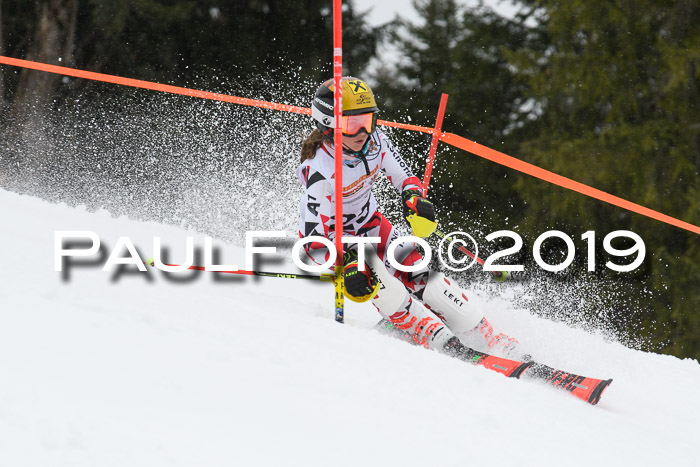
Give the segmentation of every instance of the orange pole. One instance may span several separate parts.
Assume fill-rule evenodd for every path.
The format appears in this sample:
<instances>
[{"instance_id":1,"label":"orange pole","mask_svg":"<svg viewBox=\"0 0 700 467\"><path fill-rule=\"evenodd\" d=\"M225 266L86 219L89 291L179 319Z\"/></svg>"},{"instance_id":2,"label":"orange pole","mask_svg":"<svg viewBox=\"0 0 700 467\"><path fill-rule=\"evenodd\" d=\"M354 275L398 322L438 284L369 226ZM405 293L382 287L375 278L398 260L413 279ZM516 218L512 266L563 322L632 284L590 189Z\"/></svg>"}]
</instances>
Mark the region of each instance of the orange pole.
<instances>
[{"instance_id":1,"label":"orange pole","mask_svg":"<svg viewBox=\"0 0 700 467\"><path fill-rule=\"evenodd\" d=\"M435 156L440 138L440 136L448 95L444 93L442 93L437 116L436 123L433 134L426 167L423 180L424 195L427 195L428 188L433 169Z\"/></svg>"},{"instance_id":2,"label":"orange pole","mask_svg":"<svg viewBox=\"0 0 700 467\"><path fill-rule=\"evenodd\" d=\"M296 106L269 102L192 89L133 79L53 65L0 56L0 63L25 68L69 76L120 85L169 93L245 105L303 114L311 114L310 109Z\"/></svg>"},{"instance_id":3,"label":"orange pole","mask_svg":"<svg viewBox=\"0 0 700 467\"><path fill-rule=\"evenodd\" d=\"M443 142L486 159L548 182L622 208L642 215L700 235L700 227L680 220L631 202L581 183L546 170L497 151L457 135L449 133L444 133L441 138Z\"/></svg>"},{"instance_id":4,"label":"orange pole","mask_svg":"<svg viewBox=\"0 0 700 467\"><path fill-rule=\"evenodd\" d=\"M442 136L441 131L448 95L444 93L442 93L435 126L430 148L425 172L423 182L424 195L427 196L428 189L434 163L434 161L438 144ZM484 260L478 257L463 246L457 246L458 250L475 260L481 265L484 266ZM501 277L503 272L492 271L488 271L493 275L497 277ZM440 236L445 237L439 230L435 232Z\"/></svg>"},{"instance_id":5,"label":"orange pole","mask_svg":"<svg viewBox=\"0 0 700 467\"><path fill-rule=\"evenodd\" d=\"M481 157L548 182L642 215L700 235L700 227L628 201L530 164L451 133L442 133L439 138L441 141ZM200 98L209 99L269 109L311 115L311 110L307 108L233 96L127 78L13 58L0 55L0 64L14 66L109 83ZM435 129L421 126L379 120L377 124L435 135Z\"/></svg>"},{"instance_id":6,"label":"orange pole","mask_svg":"<svg viewBox=\"0 0 700 467\"><path fill-rule=\"evenodd\" d=\"M199 90L122 77L54 65L2 56L0 56L0 64L2 64L52 73L79 78L131 87L187 96L220 101L249 106L309 115L312 113L310 108L301 107L258 100ZM432 128L390 121L378 120L379 125L426 133L434 133Z\"/></svg>"}]
</instances>

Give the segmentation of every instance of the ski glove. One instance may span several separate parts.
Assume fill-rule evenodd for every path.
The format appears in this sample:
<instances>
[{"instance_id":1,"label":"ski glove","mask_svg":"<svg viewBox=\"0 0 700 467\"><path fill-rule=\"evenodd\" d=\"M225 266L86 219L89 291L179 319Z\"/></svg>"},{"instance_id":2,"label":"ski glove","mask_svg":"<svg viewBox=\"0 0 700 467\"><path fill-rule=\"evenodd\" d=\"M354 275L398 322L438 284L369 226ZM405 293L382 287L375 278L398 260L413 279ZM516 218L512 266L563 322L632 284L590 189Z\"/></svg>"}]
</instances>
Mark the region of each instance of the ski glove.
<instances>
[{"instance_id":1,"label":"ski glove","mask_svg":"<svg viewBox=\"0 0 700 467\"><path fill-rule=\"evenodd\" d=\"M437 227L434 204L423 197L422 193L418 190L409 190L402 192L404 216L411 227L413 234L418 237L424 238L428 237L434 232Z\"/></svg>"},{"instance_id":2,"label":"ski glove","mask_svg":"<svg viewBox=\"0 0 700 467\"><path fill-rule=\"evenodd\" d=\"M344 295L352 301L360 303L368 301L375 296L379 288L379 283L376 277L366 264L363 272L359 270L358 257L357 250L353 248L347 251L344 255Z\"/></svg>"}]
</instances>

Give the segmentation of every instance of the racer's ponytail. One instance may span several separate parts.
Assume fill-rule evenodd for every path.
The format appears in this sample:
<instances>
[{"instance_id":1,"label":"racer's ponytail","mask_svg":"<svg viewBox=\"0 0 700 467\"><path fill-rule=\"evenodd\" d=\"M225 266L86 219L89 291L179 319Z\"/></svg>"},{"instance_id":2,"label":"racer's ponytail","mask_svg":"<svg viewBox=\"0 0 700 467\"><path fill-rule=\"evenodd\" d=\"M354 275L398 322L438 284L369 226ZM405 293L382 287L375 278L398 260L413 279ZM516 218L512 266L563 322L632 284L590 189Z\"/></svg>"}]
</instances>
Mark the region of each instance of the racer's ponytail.
<instances>
[{"instance_id":1,"label":"racer's ponytail","mask_svg":"<svg viewBox=\"0 0 700 467\"><path fill-rule=\"evenodd\" d=\"M316 152L323 142L324 138L321 133L318 129L314 129L308 137L303 141L301 151L301 155L300 162L304 162L305 160L314 158Z\"/></svg>"}]
</instances>

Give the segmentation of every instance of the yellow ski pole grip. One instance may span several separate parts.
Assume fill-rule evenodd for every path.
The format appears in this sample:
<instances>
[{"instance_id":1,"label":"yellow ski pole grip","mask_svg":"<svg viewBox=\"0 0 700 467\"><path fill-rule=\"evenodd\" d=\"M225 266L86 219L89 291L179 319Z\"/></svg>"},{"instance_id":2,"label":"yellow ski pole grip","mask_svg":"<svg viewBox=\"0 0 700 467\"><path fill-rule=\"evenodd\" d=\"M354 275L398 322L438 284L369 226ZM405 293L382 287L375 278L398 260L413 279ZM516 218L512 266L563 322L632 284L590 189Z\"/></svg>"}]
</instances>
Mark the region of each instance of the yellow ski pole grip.
<instances>
[{"instance_id":1,"label":"yellow ski pole grip","mask_svg":"<svg viewBox=\"0 0 700 467\"><path fill-rule=\"evenodd\" d=\"M437 227L437 222L427 219L416 214L410 214L407 219L414 235L421 238L426 238L433 234Z\"/></svg>"}]
</instances>

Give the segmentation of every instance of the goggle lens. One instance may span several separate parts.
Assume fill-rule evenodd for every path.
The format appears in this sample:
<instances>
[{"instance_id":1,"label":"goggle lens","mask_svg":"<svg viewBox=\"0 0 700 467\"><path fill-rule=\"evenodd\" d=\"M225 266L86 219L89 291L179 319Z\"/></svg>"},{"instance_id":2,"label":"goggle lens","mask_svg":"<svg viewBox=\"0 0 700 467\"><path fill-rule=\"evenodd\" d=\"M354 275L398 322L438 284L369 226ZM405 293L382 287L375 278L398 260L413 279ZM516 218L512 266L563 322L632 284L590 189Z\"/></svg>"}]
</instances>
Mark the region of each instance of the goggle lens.
<instances>
[{"instance_id":1,"label":"goggle lens","mask_svg":"<svg viewBox=\"0 0 700 467\"><path fill-rule=\"evenodd\" d=\"M376 129L376 113L367 113L358 115L342 116L342 133L347 136L356 136L363 130L370 134Z\"/></svg>"}]
</instances>

